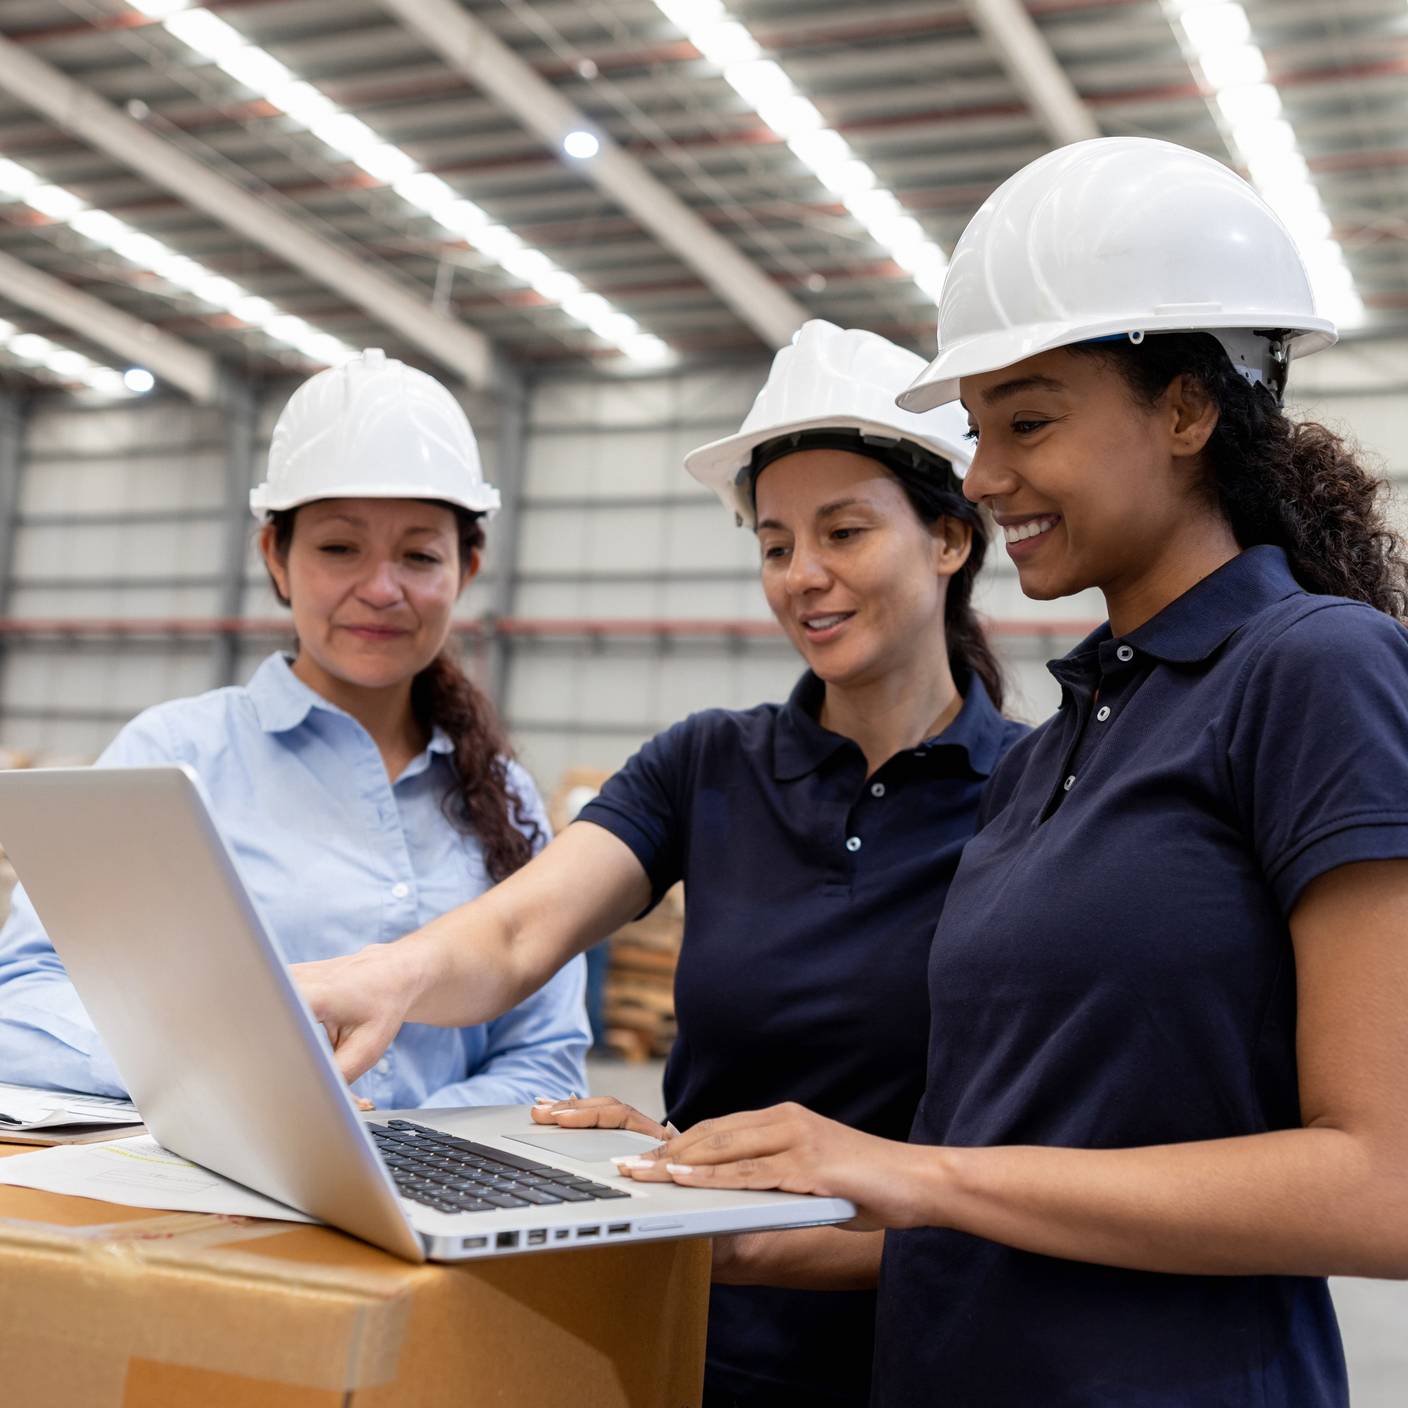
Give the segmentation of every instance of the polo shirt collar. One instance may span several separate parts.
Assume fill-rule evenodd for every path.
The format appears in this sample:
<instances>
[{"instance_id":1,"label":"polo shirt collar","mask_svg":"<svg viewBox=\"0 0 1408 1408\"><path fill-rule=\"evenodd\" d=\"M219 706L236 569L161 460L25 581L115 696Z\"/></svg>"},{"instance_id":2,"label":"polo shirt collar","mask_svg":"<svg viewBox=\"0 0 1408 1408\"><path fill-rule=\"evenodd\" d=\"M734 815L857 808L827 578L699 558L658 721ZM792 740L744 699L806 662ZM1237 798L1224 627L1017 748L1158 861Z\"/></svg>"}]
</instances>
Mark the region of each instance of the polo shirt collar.
<instances>
[{"instance_id":1,"label":"polo shirt collar","mask_svg":"<svg viewBox=\"0 0 1408 1408\"><path fill-rule=\"evenodd\" d=\"M1193 664L1206 660L1227 638L1263 609L1305 590L1293 577L1283 548L1272 545L1258 545L1246 549L1182 595L1124 639L1137 650L1165 662Z\"/></svg>"},{"instance_id":2,"label":"polo shirt collar","mask_svg":"<svg viewBox=\"0 0 1408 1408\"><path fill-rule=\"evenodd\" d=\"M837 752L846 747L856 747L853 741L820 726L818 718L824 697L824 683L809 670L803 674L779 714L774 736L774 777L779 781L793 780L818 769ZM959 713L942 733L924 741L915 752L925 753L942 748L962 749L972 772L979 777L989 776L1000 755L1005 722L992 703L981 681L975 675L958 683L965 700Z\"/></svg>"},{"instance_id":3,"label":"polo shirt collar","mask_svg":"<svg viewBox=\"0 0 1408 1408\"><path fill-rule=\"evenodd\" d=\"M1196 664L1207 660L1226 640L1257 613L1280 601L1305 591L1292 574L1283 548L1266 544L1250 547L1195 585L1134 631L1117 640L1106 621L1064 657L1049 663L1048 670L1062 683L1095 667L1116 667L1118 651L1129 645L1138 654L1170 664Z\"/></svg>"},{"instance_id":4,"label":"polo shirt collar","mask_svg":"<svg viewBox=\"0 0 1408 1408\"><path fill-rule=\"evenodd\" d=\"M247 692L262 730L270 734L288 732L301 726L313 710L318 709L335 716L351 719L351 715L325 698L302 681L293 672L291 658L277 651L263 661L249 682ZM435 725L426 751L435 754L452 754L454 749L453 742L439 725Z\"/></svg>"}]
</instances>

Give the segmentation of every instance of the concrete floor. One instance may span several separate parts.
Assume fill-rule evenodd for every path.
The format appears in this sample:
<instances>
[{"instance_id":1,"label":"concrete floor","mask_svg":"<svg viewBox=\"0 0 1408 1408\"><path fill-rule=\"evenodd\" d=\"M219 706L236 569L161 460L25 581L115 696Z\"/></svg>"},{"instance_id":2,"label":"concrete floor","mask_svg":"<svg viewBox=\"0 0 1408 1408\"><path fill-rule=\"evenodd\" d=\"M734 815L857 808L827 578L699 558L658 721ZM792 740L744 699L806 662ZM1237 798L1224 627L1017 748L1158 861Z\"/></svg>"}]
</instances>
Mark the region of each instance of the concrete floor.
<instances>
[{"instance_id":1,"label":"concrete floor","mask_svg":"<svg viewBox=\"0 0 1408 1408\"><path fill-rule=\"evenodd\" d=\"M1353 1408L1404 1408L1408 1401L1408 1283L1339 1279L1331 1282L1350 1372ZM659 1118L664 1107L660 1087L663 1063L588 1062L592 1093L617 1095L652 1117Z\"/></svg>"}]
</instances>

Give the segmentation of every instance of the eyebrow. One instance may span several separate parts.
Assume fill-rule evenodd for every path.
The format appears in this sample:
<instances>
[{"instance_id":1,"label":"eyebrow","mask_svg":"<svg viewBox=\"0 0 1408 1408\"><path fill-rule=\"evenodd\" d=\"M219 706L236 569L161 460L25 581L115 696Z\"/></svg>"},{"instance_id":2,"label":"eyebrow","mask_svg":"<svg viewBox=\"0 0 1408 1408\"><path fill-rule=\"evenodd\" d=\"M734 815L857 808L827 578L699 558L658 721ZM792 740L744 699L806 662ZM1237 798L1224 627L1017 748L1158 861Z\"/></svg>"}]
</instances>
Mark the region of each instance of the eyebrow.
<instances>
[{"instance_id":1,"label":"eyebrow","mask_svg":"<svg viewBox=\"0 0 1408 1408\"><path fill-rule=\"evenodd\" d=\"M367 520L353 514L341 512L337 512L324 515L318 521L318 525L342 522L360 529L365 529L368 525ZM438 527L427 525L418 525L409 527L403 530L403 534L438 534L445 531Z\"/></svg>"},{"instance_id":2,"label":"eyebrow","mask_svg":"<svg viewBox=\"0 0 1408 1408\"><path fill-rule=\"evenodd\" d=\"M814 515L817 520L828 517L845 509L859 506L868 508L873 507L869 500L858 497L848 497L831 501L820 506ZM785 525L774 519L765 519L756 524L759 531L765 528L787 531Z\"/></svg>"},{"instance_id":3,"label":"eyebrow","mask_svg":"<svg viewBox=\"0 0 1408 1408\"><path fill-rule=\"evenodd\" d=\"M1000 384L983 393L981 398L984 404L990 406L1032 390L1040 391L1060 392L1068 389L1064 383L1055 378L1043 375L1033 375L1010 380Z\"/></svg>"}]
</instances>

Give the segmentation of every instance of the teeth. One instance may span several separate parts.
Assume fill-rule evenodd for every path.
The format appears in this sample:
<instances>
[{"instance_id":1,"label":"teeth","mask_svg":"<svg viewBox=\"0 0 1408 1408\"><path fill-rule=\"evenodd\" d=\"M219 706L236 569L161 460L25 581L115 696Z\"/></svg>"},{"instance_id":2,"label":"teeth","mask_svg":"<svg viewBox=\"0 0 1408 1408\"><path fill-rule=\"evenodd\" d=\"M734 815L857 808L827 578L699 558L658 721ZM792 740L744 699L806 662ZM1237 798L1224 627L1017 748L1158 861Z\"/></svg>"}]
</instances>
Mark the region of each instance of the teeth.
<instances>
[{"instance_id":1,"label":"teeth","mask_svg":"<svg viewBox=\"0 0 1408 1408\"><path fill-rule=\"evenodd\" d=\"M847 618L845 613L830 616L806 618L804 622L807 628L815 630L825 630Z\"/></svg>"},{"instance_id":2,"label":"teeth","mask_svg":"<svg viewBox=\"0 0 1408 1408\"><path fill-rule=\"evenodd\" d=\"M1009 526L1004 527L1005 539L1007 543L1019 542L1047 531L1055 525L1057 518L1053 516L1048 516L1029 521L1021 525Z\"/></svg>"}]
</instances>

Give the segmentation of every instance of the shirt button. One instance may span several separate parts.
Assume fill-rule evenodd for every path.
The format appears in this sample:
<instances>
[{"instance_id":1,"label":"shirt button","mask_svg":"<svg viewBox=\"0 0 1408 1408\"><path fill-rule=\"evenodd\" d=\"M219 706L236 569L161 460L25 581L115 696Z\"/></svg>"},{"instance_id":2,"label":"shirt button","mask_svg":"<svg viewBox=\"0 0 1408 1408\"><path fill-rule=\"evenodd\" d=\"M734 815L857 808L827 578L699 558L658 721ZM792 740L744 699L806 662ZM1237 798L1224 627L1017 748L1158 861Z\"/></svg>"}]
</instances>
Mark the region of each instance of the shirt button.
<instances>
[{"instance_id":1,"label":"shirt button","mask_svg":"<svg viewBox=\"0 0 1408 1408\"><path fill-rule=\"evenodd\" d=\"M853 853L859 850L862 844L861 838L853 836L846 840L845 845L847 850Z\"/></svg>"},{"instance_id":2,"label":"shirt button","mask_svg":"<svg viewBox=\"0 0 1408 1408\"><path fill-rule=\"evenodd\" d=\"M1096 716L1098 721L1103 722L1109 718L1111 713L1111 708L1107 705L1101 707L1098 711Z\"/></svg>"},{"instance_id":3,"label":"shirt button","mask_svg":"<svg viewBox=\"0 0 1408 1408\"><path fill-rule=\"evenodd\" d=\"M1123 662L1128 662L1133 658L1134 652L1133 648L1123 643L1117 648L1116 653L1117 658Z\"/></svg>"},{"instance_id":4,"label":"shirt button","mask_svg":"<svg viewBox=\"0 0 1408 1408\"><path fill-rule=\"evenodd\" d=\"M871 785L871 795L877 798L881 798L885 795L886 789L884 784L878 782Z\"/></svg>"},{"instance_id":5,"label":"shirt button","mask_svg":"<svg viewBox=\"0 0 1408 1408\"><path fill-rule=\"evenodd\" d=\"M409 893L409 886L403 882L399 882L392 887L391 892L392 896L397 899L404 899Z\"/></svg>"},{"instance_id":6,"label":"shirt button","mask_svg":"<svg viewBox=\"0 0 1408 1408\"><path fill-rule=\"evenodd\" d=\"M1068 791L1071 789L1076 779L1074 774L1066 778L1063 784L1063 790Z\"/></svg>"}]
</instances>

